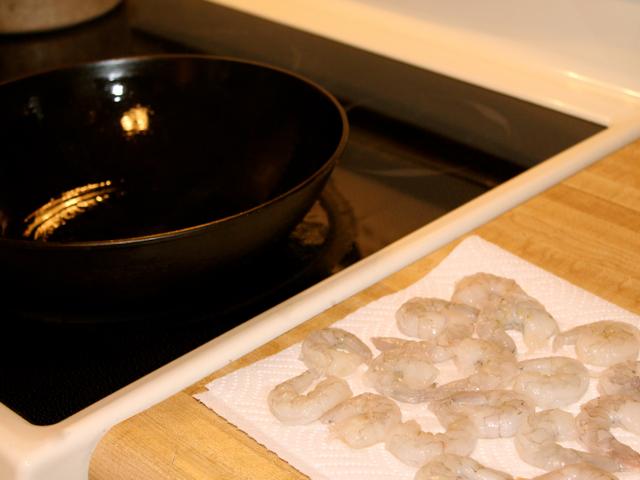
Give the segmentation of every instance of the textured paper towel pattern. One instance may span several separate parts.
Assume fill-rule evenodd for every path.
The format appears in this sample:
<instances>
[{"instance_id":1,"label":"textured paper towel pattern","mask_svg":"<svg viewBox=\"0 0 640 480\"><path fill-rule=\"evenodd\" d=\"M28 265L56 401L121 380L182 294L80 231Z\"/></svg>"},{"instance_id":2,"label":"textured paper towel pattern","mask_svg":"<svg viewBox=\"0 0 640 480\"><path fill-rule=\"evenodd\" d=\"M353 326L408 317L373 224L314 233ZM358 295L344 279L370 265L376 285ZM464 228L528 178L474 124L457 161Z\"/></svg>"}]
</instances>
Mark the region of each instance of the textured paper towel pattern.
<instances>
[{"instance_id":1,"label":"textured paper towel pattern","mask_svg":"<svg viewBox=\"0 0 640 480\"><path fill-rule=\"evenodd\" d=\"M380 444L361 450L353 450L340 441L328 438L328 427L318 422L305 426L284 426L271 415L266 402L267 396L274 386L305 371L305 366L299 359L300 343L279 353L210 383L207 392L194 397L314 480L329 479L343 480L413 479L416 469L403 465ZM369 338L376 336L391 336L408 338L400 333L395 323L395 311L407 300L416 296L450 299L455 282L464 276L481 271L515 279L525 291L542 302L559 323L562 331L577 325L608 319L628 322L640 327L640 317L571 284L478 237L470 237L459 245L443 262L425 277L405 290L378 300L349 315L334 325L356 334L378 355ZM519 477L530 478L545 472L521 461L515 450L512 438L480 441L471 456L486 466L498 469ZM403 421L415 418L425 431L438 432L444 431L425 404L412 405L398 402L403 412ZM346 378L355 395L374 390L362 383L362 374L367 368L362 365L359 371ZM450 360L437 365L441 372L437 380L440 384L460 377ZM513 334L517 344L519 360L552 355L550 347L528 356L521 335ZM614 430L618 439L639 450L640 438L621 430ZM591 384L581 403L597 396L596 380L592 379ZM568 346L555 353L576 358L572 347ZM578 403L563 408L575 415L580 411ZM634 478L633 474L620 473L620 480ZM564 443L565 446L581 449L578 444Z\"/></svg>"}]
</instances>

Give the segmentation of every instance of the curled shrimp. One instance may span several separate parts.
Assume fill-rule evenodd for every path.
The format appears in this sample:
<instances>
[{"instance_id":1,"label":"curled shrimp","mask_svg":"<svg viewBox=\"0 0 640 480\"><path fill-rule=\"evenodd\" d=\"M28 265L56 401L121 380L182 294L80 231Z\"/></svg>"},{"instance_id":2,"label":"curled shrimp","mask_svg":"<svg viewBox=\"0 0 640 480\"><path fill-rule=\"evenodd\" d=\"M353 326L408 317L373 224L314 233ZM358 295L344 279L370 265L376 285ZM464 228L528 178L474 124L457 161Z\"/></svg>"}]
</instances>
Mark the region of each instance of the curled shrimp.
<instances>
[{"instance_id":1,"label":"curled shrimp","mask_svg":"<svg viewBox=\"0 0 640 480\"><path fill-rule=\"evenodd\" d=\"M589 451L595 454L605 455L617 460L624 470L640 469L640 454L628 446L618 441L610 431L611 427L619 427L636 434L640 435L640 401L632 397L621 395L606 395L594 399L581 406L581 410L576 419L579 432L579 440Z\"/></svg>"},{"instance_id":2,"label":"curled shrimp","mask_svg":"<svg viewBox=\"0 0 640 480\"><path fill-rule=\"evenodd\" d=\"M369 347L353 334L344 330L336 328L327 328L312 331L306 339L302 342L300 358L309 369L318 369L323 371L326 376L335 375L341 377L354 373L361 363L369 364L373 356Z\"/></svg>"},{"instance_id":3,"label":"curled shrimp","mask_svg":"<svg viewBox=\"0 0 640 480\"><path fill-rule=\"evenodd\" d=\"M506 330L514 330L522 332L524 342L531 352L548 346L549 338L559 333L558 323L538 300L523 293L509 295L502 299L496 304L488 305L481 310L476 323L476 333L480 338L495 341L515 353L516 347L514 340L507 334Z\"/></svg>"},{"instance_id":4,"label":"curled shrimp","mask_svg":"<svg viewBox=\"0 0 640 480\"><path fill-rule=\"evenodd\" d=\"M640 330L631 324L617 321L602 321L578 326L557 335L553 342L553 352L566 345L575 345L575 351L577 358L585 364L608 367L624 361L637 359L640 348Z\"/></svg>"},{"instance_id":5,"label":"curled shrimp","mask_svg":"<svg viewBox=\"0 0 640 480\"><path fill-rule=\"evenodd\" d=\"M477 433L472 423L467 420L452 422L445 433L436 433L424 432L414 419L403 423L398 423L391 428L386 437L385 448L406 465L414 467L421 467L437 456L443 454L469 455L475 448L477 437Z\"/></svg>"},{"instance_id":6,"label":"curled shrimp","mask_svg":"<svg viewBox=\"0 0 640 480\"><path fill-rule=\"evenodd\" d=\"M451 423L465 419L471 421L478 433L478 437L487 439L506 438L514 436L520 425L528 415L534 411L535 407L534 402L526 395L509 390L493 390L489 391L467 392L457 392L446 398L430 403L428 409L435 413L443 427L448 428Z\"/></svg>"},{"instance_id":7,"label":"curled shrimp","mask_svg":"<svg viewBox=\"0 0 640 480\"><path fill-rule=\"evenodd\" d=\"M396 400L408 403L418 403L427 389L433 388L433 380L440 372L431 362L429 355L418 343L409 341L396 348L384 351L371 362L364 378L366 382L380 393Z\"/></svg>"},{"instance_id":8,"label":"curled shrimp","mask_svg":"<svg viewBox=\"0 0 640 480\"><path fill-rule=\"evenodd\" d=\"M619 462L615 459L600 455L564 447L558 442L578 440L579 435L577 425L573 415L560 409L556 408L530 414L522 423L514 438L515 449L522 460L536 467L549 471L578 463L585 463L612 472L620 470Z\"/></svg>"},{"instance_id":9,"label":"curled shrimp","mask_svg":"<svg viewBox=\"0 0 640 480\"><path fill-rule=\"evenodd\" d=\"M605 395L613 395L617 394L631 396L640 400L640 361L634 361L630 360L615 365L602 372L599 377L599 382L597 388L600 394Z\"/></svg>"},{"instance_id":10,"label":"curled shrimp","mask_svg":"<svg viewBox=\"0 0 640 480\"><path fill-rule=\"evenodd\" d=\"M317 372L308 370L303 373L276 386L268 396L268 403L270 410L275 417L283 423L289 425L306 425L318 419L324 414L347 399L352 396L352 391L346 381L335 376L331 376L318 383L314 389L308 395L301 395L319 376Z\"/></svg>"},{"instance_id":11,"label":"curled shrimp","mask_svg":"<svg viewBox=\"0 0 640 480\"><path fill-rule=\"evenodd\" d=\"M516 377L513 389L518 392L527 394L534 400L536 405L542 409L546 409L565 406L578 401L584 394L589 386L590 378L590 372L580 361L567 357L555 356L521 361L518 366L521 373Z\"/></svg>"},{"instance_id":12,"label":"curled shrimp","mask_svg":"<svg viewBox=\"0 0 640 480\"><path fill-rule=\"evenodd\" d=\"M465 276L456 283L451 299L452 302L468 305L479 310L491 305L497 305L500 301L508 296L515 294L527 295L523 290L514 280L482 272L476 274Z\"/></svg>"},{"instance_id":13,"label":"curled shrimp","mask_svg":"<svg viewBox=\"0 0 640 480\"><path fill-rule=\"evenodd\" d=\"M494 342L473 338L463 339L454 349L456 366L459 373L466 377L439 386L425 393L423 400L431 400L445 397L457 391L473 391L509 388L519 372L518 367L518 362L514 354L502 346Z\"/></svg>"},{"instance_id":14,"label":"curled shrimp","mask_svg":"<svg viewBox=\"0 0 640 480\"><path fill-rule=\"evenodd\" d=\"M530 480L619 480L619 478L613 474L599 468L587 464L579 463L577 464L569 465L535 477Z\"/></svg>"},{"instance_id":15,"label":"curled shrimp","mask_svg":"<svg viewBox=\"0 0 640 480\"><path fill-rule=\"evenodd\" d=\"M319 420L324 424L328 424L332 438L339 438L350 446L356 449L364 448L384 441L388 432L393 426L401 421L402 414L400 408L389 398L371 393L364 393L355 397L350 398L323 415Z\"/></svg>"},{"instance_id":16,"label":"curled shrimp","mask_svg":"<svg viewBox=\"0 0 640 480\"><path fill-rule=\"evenodd\" d=\"M451 344L463 338L470 337L474 331L474 324L480 311L467 305L452 303L445 300L434 298L415 297L404 303L396 313L396 319L399 330L407 336L419 338L423 340L432 340L439 344Z\"/></svg>"},{"instance_id":17,"label":"curled shrimp","mask_svg":"<svg viewBox=\"0 0 640 480\"><path fill-rule=\"evenodd\" d=\"M470 457L451 454L445 454L435 458L419 469L413 480L514 480L510 474L486 467Z\"/></svg>"}]
</instances>

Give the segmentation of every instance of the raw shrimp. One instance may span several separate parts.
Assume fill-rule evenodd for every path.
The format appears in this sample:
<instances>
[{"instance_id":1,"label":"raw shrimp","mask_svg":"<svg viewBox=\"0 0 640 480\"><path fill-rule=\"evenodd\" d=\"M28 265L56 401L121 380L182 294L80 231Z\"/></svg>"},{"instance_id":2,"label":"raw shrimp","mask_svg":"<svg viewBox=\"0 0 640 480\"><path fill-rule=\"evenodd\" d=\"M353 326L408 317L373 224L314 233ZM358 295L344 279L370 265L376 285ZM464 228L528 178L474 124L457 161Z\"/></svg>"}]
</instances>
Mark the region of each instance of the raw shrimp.
<instances>
[{"instance_id":1,"label":"raw shrimp","mask_svg":"<svg viewBox=\"0 0 640 480\"><path fill-rule=\"evenodd\" d=\"M404 303L396 313L397 326L401 332L408 336L415 337L425 340L432 340L439 344L449 345L463 338L470 337L474 331L474 323L479 312L476 308L461 304L452 303L442 299L432 298L415 297Z\"/></svg>"},{"instance_id":2,"label":"raw shrimp","mask_svg":"<svg viewBox=\"0 0 640 480\"><path fill-rule=\"evenodd\" d=\"M480 310L489 305L496 305L504 298L513 294L521 294L526 295L523 289L512 279L501 277L491 274L481 272L464 277L457 282L455 286L451 301L455 303L465 304Z\"/></svg>"},{"instance_id":3,"label":"raw shrimp","mask_svg":"<svg viewBox=\"0 0 640 480\"><path fill-rule=\"evenodd\" d=\"M433 388L433 380L441 372L431 363L428 353L416 342L404 342L401 346L383 352L372 361L364 377L366 382L380 393L396 400L408 403L416 403L420 401L422 396L427 389Z\"/></svg>"},{"instance_id":4,"label":"raw shrimp","mask_svg":"<svg viewBox=\"0 0 640 480\"><path fill-rule=\"evenodd\" d=\"M327 412L352 396L352 392L346 381L335 376L331 376L318 383L313 391L306 395L301 395L320 375L316 372L308 370L303 373L276 386L268 396L268 403L270 410L275 417L283 423L289 425L303 425L308 424L318 419Z\"/></svg>"},{"instance_id":5,"label":"raw shrimp","mask_svg":"<svg viewBox=\"0 0 640 480\"><path fill-rule=\"evenodd\" d=\"M418 345L422 352L431 363L439 363L453 358L455 355L453 348L455 344L438 344L433 341L419 341L407 340L391 337L372 337L371 340L374 345L378 350L385 351L410 345ZM413 348L418 348L414 346Z\"/></svg>"},{"instance_id":6,"label":"raw shrimp","mask_svg":"<svg viewBox=\"0 0 640 480\"><path fill-rule=\"evenodd\" d=\"M514 480L510 474L486 467L470 457L450 454L447 454L436 457L427 464L419 469L413 480Z\"/></svg>"},{"instance_id":7,"label":"raw shrimp","mask_svg":"<svg viewBox=\"0 0 640 480\"><path fill-rule=\"evenodd\" d=\"M371 393L363 393L344 402L323 415L320 419L323 424L328 424L332 438L339 438L352 447L358 449L370 446L384 441L388 432L393 426L401 421L402 414L400 408L389 398Z\"/></svg>"},{"instance_id":8,"label":"raw shrimp","mask_svg":"<svg viewBox=\"0 0 640 480\"><path fill-rule=\"evenodd\" d=\"M539 301L534 298L523 293L515 293L507 296L497 303L486 306L481 310L476 323L476 333L480 338L495 341L515 353L516 347L514 340L507 334L505 330L515 330L523 333L523 339L530 352L547 347L550 337L557 334L560 330L556 321Z\"/></svg>"},{"instance_id":9,"label":"raw shrimp","mask_svg":"<svg viewBox=\"0 0 640 480\"><path fill-rule=\"evenodd\" d=\"M549 471L577 463L585 463L612 472L620 470L619 462L615 459L600 455L563 447L557 442L578 440L579 435L577 425L572 414L556 408L533 413L524 420L514 438L515 447L517 452L522 460L536 467Z\"/></svg>"},{"instance_id":10,"label":"raw shrimp","mask_svg":"<svg viewBox=\"0 0 640 480\"><path fill-rule=\"evenodd\" d=\"M342 377L354 373L361 363L369 364L373 356L369 347L353 334L344 330L336 328L324 328L326 329L312 331L302 343L300 358L309 369L322 369L326 376L334 375Z\"/></svg>"},{"instance_id":11,"label":"raw shrimp","mask_svg":"<svg viewBox=\"0 0 640 480\"><path fill-rule=\"evenodd\" d=\"M608 367L624 361L637 359L640 348L640 330L631 324L617 321L602 321L578 326L556 336L553 343L553 352L566 345L574 345L577 358L585 364Z\"/></svg>"},{"instance_id":12,"label":"raw shrimp","mask_svg":"<svg viewBox=\"0 0 640 480\"><path fill-rule=\"evenodd\" d=\"M602 372L599 377L599 383L597 388L601 395L611 395L618 394L631 396L640 400L640 361L634 361L630 360L615 365Z\"/></svg>"},{"instance_id":13,"label":"raw shrimp","mask_svg":"<svg viewBox=\"0 0 640 480\"><path fill-rule=\"evenodd\" d=\"M514 354L502 346L494 342L473 338L468 338L463 340L453 349L455 354L455 361L458 372L467 377L437 387L425 393L423 400L431 400L447 396L457 391L473 391L509 388L518 373L518 362Z\"/></svg>"},{"instance_id":14,"label":"raw shrimp","mask_svg":"<svg viewBox=\"0 0 640 480\"><path fill-rule=\"evenodd\" d=\"M420 425L414 420L410 420L404 423L398 423L391 428L386 437L385 448L403 463L413 467L421 467L438 455L445 454L469 455L475 448L477 437L477 433L472 423L464 419L450 424L445 433L432 433L422 431Z\"/></svg>"},{"instance_id":15,"label":"raw shrimp","mask_svg":"<svg viewBox=\"0 0 640 480\"><path fill-rule=\"evenodd\" d=\"M445 399L431 402L428 408L435 413L443 427L448 428L452 422L468 419L472 422L478 433L478 437L488 439L505 438L514 436L520 425L528 415L534 411L535 407L533 400L527 396L510 390L493 390L489 391L467 392L458 392Z\"/></svg>"},{"instance_id":16,"label":"raw shrimp","mask_svg":"<svg viewBox=\"0 0 640 480\"><path fill-rule=\"evenodd\" d=\"M578 401L584 394L589 386L590 378L590 372L580 361L567 357L555 356L521 361L518 366L521 373L517 376L513 389L518 392L527 394L534 400L536 405L542 409L546 409L565 406Z\"/></svg>"},{"instance_id":17,"label":"raw shrimp","mask_svg":"<svg viewBox=\"0 0 640 480\"><path fill-rule=\"evenodd\" d=\"M602 469L587 464L579 463L577 464L569 465L561 468L533 478L530 480L619 480L618 477Z\"/></svg>"},{"instance_id":18,"label":"raw shrimp","mask_svg":"<svg viewBox=\"0 0 640 480\"><path fill-rule=\"evenodd\" d=\"M617 440L609 430L613 427L619 427L640 436L640 401L632 397L621 395L605 395L594 399L581 406L581 411L576 418L581 443L592 453L608 456L617 460L621 465L623 470L640 469L640 454L628 446Z\"/></svg>"}]
</instances>

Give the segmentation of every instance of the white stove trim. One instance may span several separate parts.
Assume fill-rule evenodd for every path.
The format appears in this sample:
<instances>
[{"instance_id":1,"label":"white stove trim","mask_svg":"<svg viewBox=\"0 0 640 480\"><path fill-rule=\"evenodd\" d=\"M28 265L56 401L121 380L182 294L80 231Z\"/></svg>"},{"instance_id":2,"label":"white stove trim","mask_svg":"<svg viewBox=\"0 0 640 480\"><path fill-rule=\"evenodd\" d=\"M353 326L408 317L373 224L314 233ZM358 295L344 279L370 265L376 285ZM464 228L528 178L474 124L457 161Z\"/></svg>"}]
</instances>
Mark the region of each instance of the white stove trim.
<instances>
[{"instance_id":1,"label":"white stove trim","mask_svg":"<svg viewBox=\"0 0 640 480\"><path fill-rule=\"evenodd\" d=\"M607 126L637 118L640 106L640 12L640 2L633 0L540 0L533 2L522 0L447 0L280 0L205 0L398 60ZM480 14L479 10L502 12L499 21L491 21L491 16ZM532 11L538 14L532 19Z\"/></svg>"},{"instance_id":2,"label":"white stove trim","mask_svg":"<svg viewBox=\"0 0 640 480\"><path fill-rule=\"evenodd\" d=\"M565 59L571 67L579 64L555 54L543 55L540 43L526 44L502 39L468 25L463 27L424 19L422 11L414 17L399 9L391 10L380 7L386 0L217 0L218 3L495 90L604 125L609 128L479 197L349 268L180 358L56 425L41 427L31 425L0 403L0 478L10 480L87 480L92 451L108 429L174 394L345 299L498 216L640 137L640 61L614 75L597 76L597 71L561 67ZM581 0L583 5L594 7L605 1L609 7L620 6L622 11L640 11L640 3L634 0ZM621 32L621 42L636 53L624 53L640 60L639 33ZM547 9L553 4L572 5L571 1L537 0ZM404 8L418 5L417 0L396 0ZM459 3L472 0L450 0L443 3L458 9ZM506 0L484 0L497 9ZM603 45L601 53L611 52L613 45ZM531 2L508 0L524 7ZM631 75L638 83L626 82ZM524 59L524 51L533 55Z\"/></svg>"}]
</instances>

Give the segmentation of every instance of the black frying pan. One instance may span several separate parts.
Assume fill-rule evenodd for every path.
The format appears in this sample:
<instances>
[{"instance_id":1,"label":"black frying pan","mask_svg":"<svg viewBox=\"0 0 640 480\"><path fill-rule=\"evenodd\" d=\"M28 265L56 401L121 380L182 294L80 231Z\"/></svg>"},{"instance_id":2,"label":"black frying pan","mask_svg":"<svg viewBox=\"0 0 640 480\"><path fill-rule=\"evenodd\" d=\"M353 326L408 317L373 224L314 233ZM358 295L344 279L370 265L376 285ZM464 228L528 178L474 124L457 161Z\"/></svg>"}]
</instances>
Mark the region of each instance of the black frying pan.
<instances>
[{"instance_id":1,"label":"black frying pan","mask_svg":"<svg viewBox=\"0 0 640 480\"><path fill-rule=\"evenodd\" d=\"M348 129L345 113L333 96L308 80L279 69L240 60L193 55L180 55L110 60L42 73L0 85L0 271L4 279L2 307L22 316L65 322L65 305L73 303L76 313L114 304L118 312L142 302L182 293L204 279L223 281L226 273L290 232L317 199L347 141Z\"/></svg>"}]
</instances>

